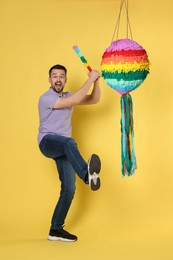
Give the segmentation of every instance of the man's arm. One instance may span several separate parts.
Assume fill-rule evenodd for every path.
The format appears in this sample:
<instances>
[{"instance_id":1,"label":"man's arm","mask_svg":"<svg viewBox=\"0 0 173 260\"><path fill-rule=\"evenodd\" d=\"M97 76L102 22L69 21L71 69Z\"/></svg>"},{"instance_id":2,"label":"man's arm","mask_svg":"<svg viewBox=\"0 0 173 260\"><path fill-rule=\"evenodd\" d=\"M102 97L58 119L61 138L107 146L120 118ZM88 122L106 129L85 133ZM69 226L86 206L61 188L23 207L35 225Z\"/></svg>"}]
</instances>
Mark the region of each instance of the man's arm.
<instances>
[{"instance_id":1,"label":"man's arm","mask_svg":"<svg viewBox=\"0 0 173 260\"><path fill-rule=\"evenodd\" d=\"M91 94L85 96L84 99L79 103L82 105L86 105L95 104L99 102L100 101L101 93L101 92L99 84L99 77L94 83L93 89L91 93Z\"/></svg>"},{"instance_id":2,"label":"man's arm","mask_svg":"<svg viewBox=\"0 0 173 260\"><path fill-rule=\"evenodd\" d=\"M99 79L100 74L98 71L94 70L88 74L89 77L82 87L72 94L71 96L59 98L55 104L54 107L54 109L58 109L72 106L82 104L93 104L98 102L100 98L100 93L99 82L98 77ZM91 94L89 95L87 95L87 94L93 83L94 83L94 86Z\"/></svg>"}]
</instances>

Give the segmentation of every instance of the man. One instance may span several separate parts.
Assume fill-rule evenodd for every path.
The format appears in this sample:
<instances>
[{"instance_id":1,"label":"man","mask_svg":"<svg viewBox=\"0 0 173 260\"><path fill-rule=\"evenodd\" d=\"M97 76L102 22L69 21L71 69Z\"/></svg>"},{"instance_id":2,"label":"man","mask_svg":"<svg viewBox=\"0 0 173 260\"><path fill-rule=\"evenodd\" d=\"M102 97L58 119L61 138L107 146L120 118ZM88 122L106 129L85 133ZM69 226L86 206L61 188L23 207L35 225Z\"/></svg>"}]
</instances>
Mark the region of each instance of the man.
<instances>
[{"instance_id":1,"label":"man","mask_svg":"<svg viewBox=\"0 0 173 260\"><path fill-rule=\"evenodd\" d=\"M39 147L44 156L54 159L59 174L59 178L61 182L61 187L60 196L54 211L52 219L51 226L48 238L49 240L76 241L77 237L69 233L63 229L63 226L75 192L75 173L87 184L88 184L93 191L100 189L100 181L99 174L101 167L101 163L99 157L93 153L86 164L85 160L82 157L75 141L71 136L71 119L73 108L73 106L83 104L96 104L100 99L101 94L99 84L99 77L100 75L98 71L94 70L88 73L88 78L81 88L73 93L68 92L64 92L64 88L67 81L67 69L63 66L58 64L50 68L49 73L49 80L50 86L49 90L42 95L39 100L39 114L40 122L38 138ZM88 93L93 84L91 94Z\"/></svg>"}]
</instances>

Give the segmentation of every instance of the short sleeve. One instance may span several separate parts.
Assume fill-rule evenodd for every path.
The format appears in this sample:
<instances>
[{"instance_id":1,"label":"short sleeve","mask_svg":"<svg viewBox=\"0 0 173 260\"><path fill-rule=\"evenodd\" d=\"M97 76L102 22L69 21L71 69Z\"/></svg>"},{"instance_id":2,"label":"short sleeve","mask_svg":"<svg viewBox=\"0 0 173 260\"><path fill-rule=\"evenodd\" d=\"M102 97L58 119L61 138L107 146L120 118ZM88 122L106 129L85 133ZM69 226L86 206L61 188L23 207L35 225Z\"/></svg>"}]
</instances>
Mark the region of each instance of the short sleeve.
<instances>
[{"instance_id":1,"label":"short sleeve","mask_svg":"<svg viewBox=\"0 0 173 260\"><path fill-rule=\"evenodd\" d=\"M42 106L46 109L53 109L54 106L56 102L59 98L58 96L55 96L47 94L47 95L44 96L40 98L40 99L39 103L42 108Z\"/></svg>"}]
</instances>

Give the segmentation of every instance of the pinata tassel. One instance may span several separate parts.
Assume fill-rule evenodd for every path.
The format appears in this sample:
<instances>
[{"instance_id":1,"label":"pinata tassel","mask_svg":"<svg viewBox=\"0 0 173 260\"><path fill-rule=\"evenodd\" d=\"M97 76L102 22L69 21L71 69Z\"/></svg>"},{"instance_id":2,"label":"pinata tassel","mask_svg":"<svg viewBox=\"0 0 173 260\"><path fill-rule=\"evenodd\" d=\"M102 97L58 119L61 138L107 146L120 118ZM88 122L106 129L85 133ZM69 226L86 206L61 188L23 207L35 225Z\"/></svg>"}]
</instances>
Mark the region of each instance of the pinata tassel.
<instances>
[{"instance_id":1,"label":"pinata tassel","mask_svg":"<svg viewBox=\"0 0 173 260\"><path fill-rule=\"evenodd\" d=\"M122 176L124 177L125 175L129 176L133 174L136 168L136 160L134 146L134 136L133 117L133 106L132 99L130 94L125 94L121 96L121 166Z\"/></svg>"}]
</instances>

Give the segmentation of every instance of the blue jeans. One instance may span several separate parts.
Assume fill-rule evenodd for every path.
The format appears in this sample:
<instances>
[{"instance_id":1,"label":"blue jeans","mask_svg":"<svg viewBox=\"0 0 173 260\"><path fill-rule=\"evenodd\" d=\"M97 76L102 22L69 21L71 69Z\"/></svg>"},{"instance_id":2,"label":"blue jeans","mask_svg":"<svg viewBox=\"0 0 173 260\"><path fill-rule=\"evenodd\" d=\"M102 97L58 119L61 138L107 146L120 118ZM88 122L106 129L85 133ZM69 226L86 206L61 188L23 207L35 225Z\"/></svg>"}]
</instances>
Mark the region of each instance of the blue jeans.
<instances>
[{"instance_id":1,"label":"blue jeans","mask_svg":"<svg viewBox=\"0 0 173 260\"><path fill-rule=\"evenodd\" d=\"M63 225L72 201L73 199L76 187L75 186L75 171L81 179L86 183L85 179L87 174L87 164L81 156L76 143L74 139L69 137L66 137L54 134L48 134L42 139L39 146L42 154L49 158L51 158L55 160L61 183L61 189L59 198L53 214L51 225L51 229L55 230L60 229Z\"/></svg>"}]
</instances>

